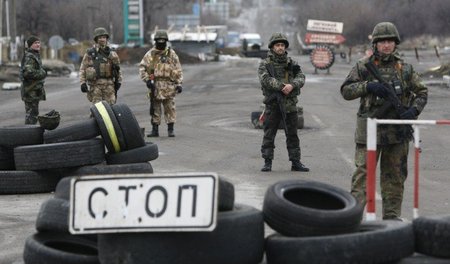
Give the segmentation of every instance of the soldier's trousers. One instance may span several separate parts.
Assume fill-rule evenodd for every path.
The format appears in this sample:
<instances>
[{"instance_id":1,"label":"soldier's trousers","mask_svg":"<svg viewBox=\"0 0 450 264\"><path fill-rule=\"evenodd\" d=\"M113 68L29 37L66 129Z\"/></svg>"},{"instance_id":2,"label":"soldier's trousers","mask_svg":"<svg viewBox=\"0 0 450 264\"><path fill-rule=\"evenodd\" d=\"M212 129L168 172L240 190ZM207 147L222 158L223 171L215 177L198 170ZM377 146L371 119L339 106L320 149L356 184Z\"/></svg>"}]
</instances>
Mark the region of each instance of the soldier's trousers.
<instances>
[{"instance_id":1,"label":"soldier's trousers","mask_svg":"<svg viewBox=\"0 0 450 264\"><path fill-rule=\"evenodd\" d=\"M403 142L405 143L394 144L383 146L377 145L377 162L380 161L380 182L382 201L382 211L383 219L387 219L400 217L404 190L404 183L407 177L407 160L409 148L409 142ZM356 170L353 175L352 180L351 193L358 201L365 205L366 201L366 178L367 174L366 167L366 159L367 149L365 144L356 144L355 159Z\"/></svg>"},{"instance_id":2,"label":"soldier's trousers","mask_svg":"<svg viewBox=\"0 0 450 264\"><path fill-rule=\"evenodd\" d=\"M153 103L154 112L152 116L151 114L151 123L155 125L160 125L161 121L162 111L162 106L164 109L164 116L166 124L171 123L175 123L176 121L176 108L174 98L170 98L168 99L161 100L155 99Z\"/></svg>"},{"instance_id":3,"label":"soldier's trousers","mask_svg":"<svg viewBox=\"0 0 450 264\"><path fill-rule=\"evenodd\" d=\"M103 100L110 104L110 105L115 104L116 100L114 85L112 81L113 80L108 81L105 79L100 79L94 84L90 86L90 89L87 95L88 100L94 104Z\"/></svg>"},{"instance_id":4,"label":"soldier's trousers","mask_svg":"<svg viewBox=\"0 0 450 264\"><path fill-rule=\"evenodd\" d=\"M37 122L37 117L39 114L39 100L35 100L31 101L24 101L25 105L25 113L26 111L25 120L25 124L36 124Z\"/></svg>"},{"instance_id":5,"label":"soldier's trousers","mask_svg":"<svg viewBox=\"0 0 450 264\"><path fill-rule=\"evenodd\" d=\"M282 121L282 116L280 111L278 107L265 112L266 117L264 123L264 135L261 148L262 158L272 160L274 157L275 139L279 126ZM292 161L296 160L300 160L300 153L299 138L297 133L298 117L297 112L286 113L286 125L287 129L286 139L286 143L289 159Z\"/></svg>"}]
</instances>

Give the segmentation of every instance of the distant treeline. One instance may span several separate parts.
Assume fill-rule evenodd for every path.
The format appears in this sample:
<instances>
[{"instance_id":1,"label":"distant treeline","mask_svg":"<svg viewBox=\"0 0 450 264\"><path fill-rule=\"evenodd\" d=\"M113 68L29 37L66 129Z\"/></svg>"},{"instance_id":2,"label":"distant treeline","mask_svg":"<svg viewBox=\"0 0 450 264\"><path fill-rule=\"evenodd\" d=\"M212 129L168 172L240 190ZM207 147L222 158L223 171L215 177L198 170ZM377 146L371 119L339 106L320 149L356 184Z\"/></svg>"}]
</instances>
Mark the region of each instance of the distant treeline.
<instances>
[{"instance_id":1,"label":"distant treeline","mask_svg":"<svg viewBox=\"0 0 450 264\"><path fill-rule=\"evenodd\" d=\"M382 21L390 21L396 24L403 39L423 35L450 37L450 0L273 0L269 1L247 0L228 0L230 4L230 13L237 14L242 9L260 7L268 2L291 7L296 10L297 18L295 23L299 30L305 30L308 19L330 20L344 22L344 34L349 45L367 43L367 37L372 31L375 24ZM122 0L40 0L26 1L15 0L17 18L15 35L39 34L44 39L56 34L61 36L65 39L72 38L80 40L91 40L94 28L99 26L106 27L110 32L115 43L122 43L123 37ZM167 28L167 14L187 14L192 13L192 3L198 3L198 0L144 0L144 17L145 38L148 42L151 31L157 26L161 28ZM227 23L213 18L210 14L203 14L202 21L206 24ZM3 23L3 35L6 35L6 23ZM266 8L269 13L271 8L268 3ZM217 1L226 2L227 0ZM204 0L200 2L209 2Z\"/></svg>"}]
</instances>

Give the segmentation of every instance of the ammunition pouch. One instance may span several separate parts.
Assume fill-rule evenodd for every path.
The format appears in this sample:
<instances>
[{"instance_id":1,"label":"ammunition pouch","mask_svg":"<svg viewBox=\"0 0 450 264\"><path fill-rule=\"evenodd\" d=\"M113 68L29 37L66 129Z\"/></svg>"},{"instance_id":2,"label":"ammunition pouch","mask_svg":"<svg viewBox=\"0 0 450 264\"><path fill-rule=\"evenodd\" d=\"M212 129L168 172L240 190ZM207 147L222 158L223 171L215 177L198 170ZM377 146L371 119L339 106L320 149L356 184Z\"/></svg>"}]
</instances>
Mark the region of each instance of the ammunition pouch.
<instances>
[{"instance_id":1,"label":"ammunition pouch","mask_svg":"<svg viewBox=\"0 0 450 264\"><path fill-rule=\"evenodd\" d=\"M97 78L97 76L95 68L91 66L90 66L86 68L86 80L89 81L95 81Z\"/></svg>"}]
</instances>

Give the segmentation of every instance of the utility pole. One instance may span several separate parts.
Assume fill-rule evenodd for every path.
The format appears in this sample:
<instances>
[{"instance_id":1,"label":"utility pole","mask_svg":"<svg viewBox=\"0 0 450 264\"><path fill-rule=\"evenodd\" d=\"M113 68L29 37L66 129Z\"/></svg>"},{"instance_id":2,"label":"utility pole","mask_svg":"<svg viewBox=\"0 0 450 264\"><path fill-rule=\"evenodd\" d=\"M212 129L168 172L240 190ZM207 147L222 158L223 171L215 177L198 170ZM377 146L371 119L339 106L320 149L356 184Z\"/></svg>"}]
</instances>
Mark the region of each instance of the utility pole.
<instances>
[{"instance_id":1,"label":"utility pole","mask_svg":"<svg viewBox=\"0 0 450 264\"><path fill-rule=\"evenodd\" d=\"M0 0L0 37L4 36L3 35L3 4L4 0Z\"/></svg>"}]
</instances>

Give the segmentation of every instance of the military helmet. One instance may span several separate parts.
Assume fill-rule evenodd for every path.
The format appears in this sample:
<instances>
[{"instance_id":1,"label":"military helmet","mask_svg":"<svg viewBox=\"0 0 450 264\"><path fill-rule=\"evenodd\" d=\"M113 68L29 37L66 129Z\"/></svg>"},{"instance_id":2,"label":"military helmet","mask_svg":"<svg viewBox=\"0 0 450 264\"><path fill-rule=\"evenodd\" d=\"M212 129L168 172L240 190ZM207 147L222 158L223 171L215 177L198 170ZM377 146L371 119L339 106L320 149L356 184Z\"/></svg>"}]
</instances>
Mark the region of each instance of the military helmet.
<instances>
[{"instance_id":1,"label":"military helmet","mask_svg":"<svg viewBox=\"0 0 450 264\"><path fill-rule=\"evenodd\" d=\"M154 36L154 40L162 39L166 39L164 40L168 41L168 35L166 31L162 30L158 30L158 32L157 30Z\"/></svg>"},{"instance_id":2,"label":"military helmet","mask_svg":"<svg viewBox=\"0 0 450 264\"><path fill-rule=\"evenodd\" d=\"M58 127L58 126L60 122L60 115L58 111L54 110L51 111L42 116L37 116L38 120L41 127L48 130L52 130Z\"/></svg>"},{"instance_id":3,"label":"military helmet","mask_svg":"<svg viewBox=\"0 0 450 264\"><path fill-rule=\"evenodd\" d=\"M373 30L372 37L372 43L374 44L379 41L383 39L394 39L396 44L400 44L400 37L398 31L396 27L393 23L389 22L381 22L376 25Z\"/></svg>"},{"instance_id":4,"label":"military helmet","mask_svg":"<svg viewBox=\"0 0 450 264\"><path fill-rule=\"evenodd\" d=\"M99 27L94 30L94 41L97 41L97 38L101 36L106 36L109 40L109 35L106 29L102 27Z\"/></svg>"},{"instance_id":5,"label":"military helmet","mask_svg":"<svg viewBox=\"0 0 450 264\"><path fill-rule=\"evenodd\" d=\"M276 43L282 42L284 43L286 48L290 47L289 46L289 43L287 39L287 36L282 33L278 32L273 34L272 35L269 41L269 45L268 46L270 50Z\"/></svg>"}]
</instances>

